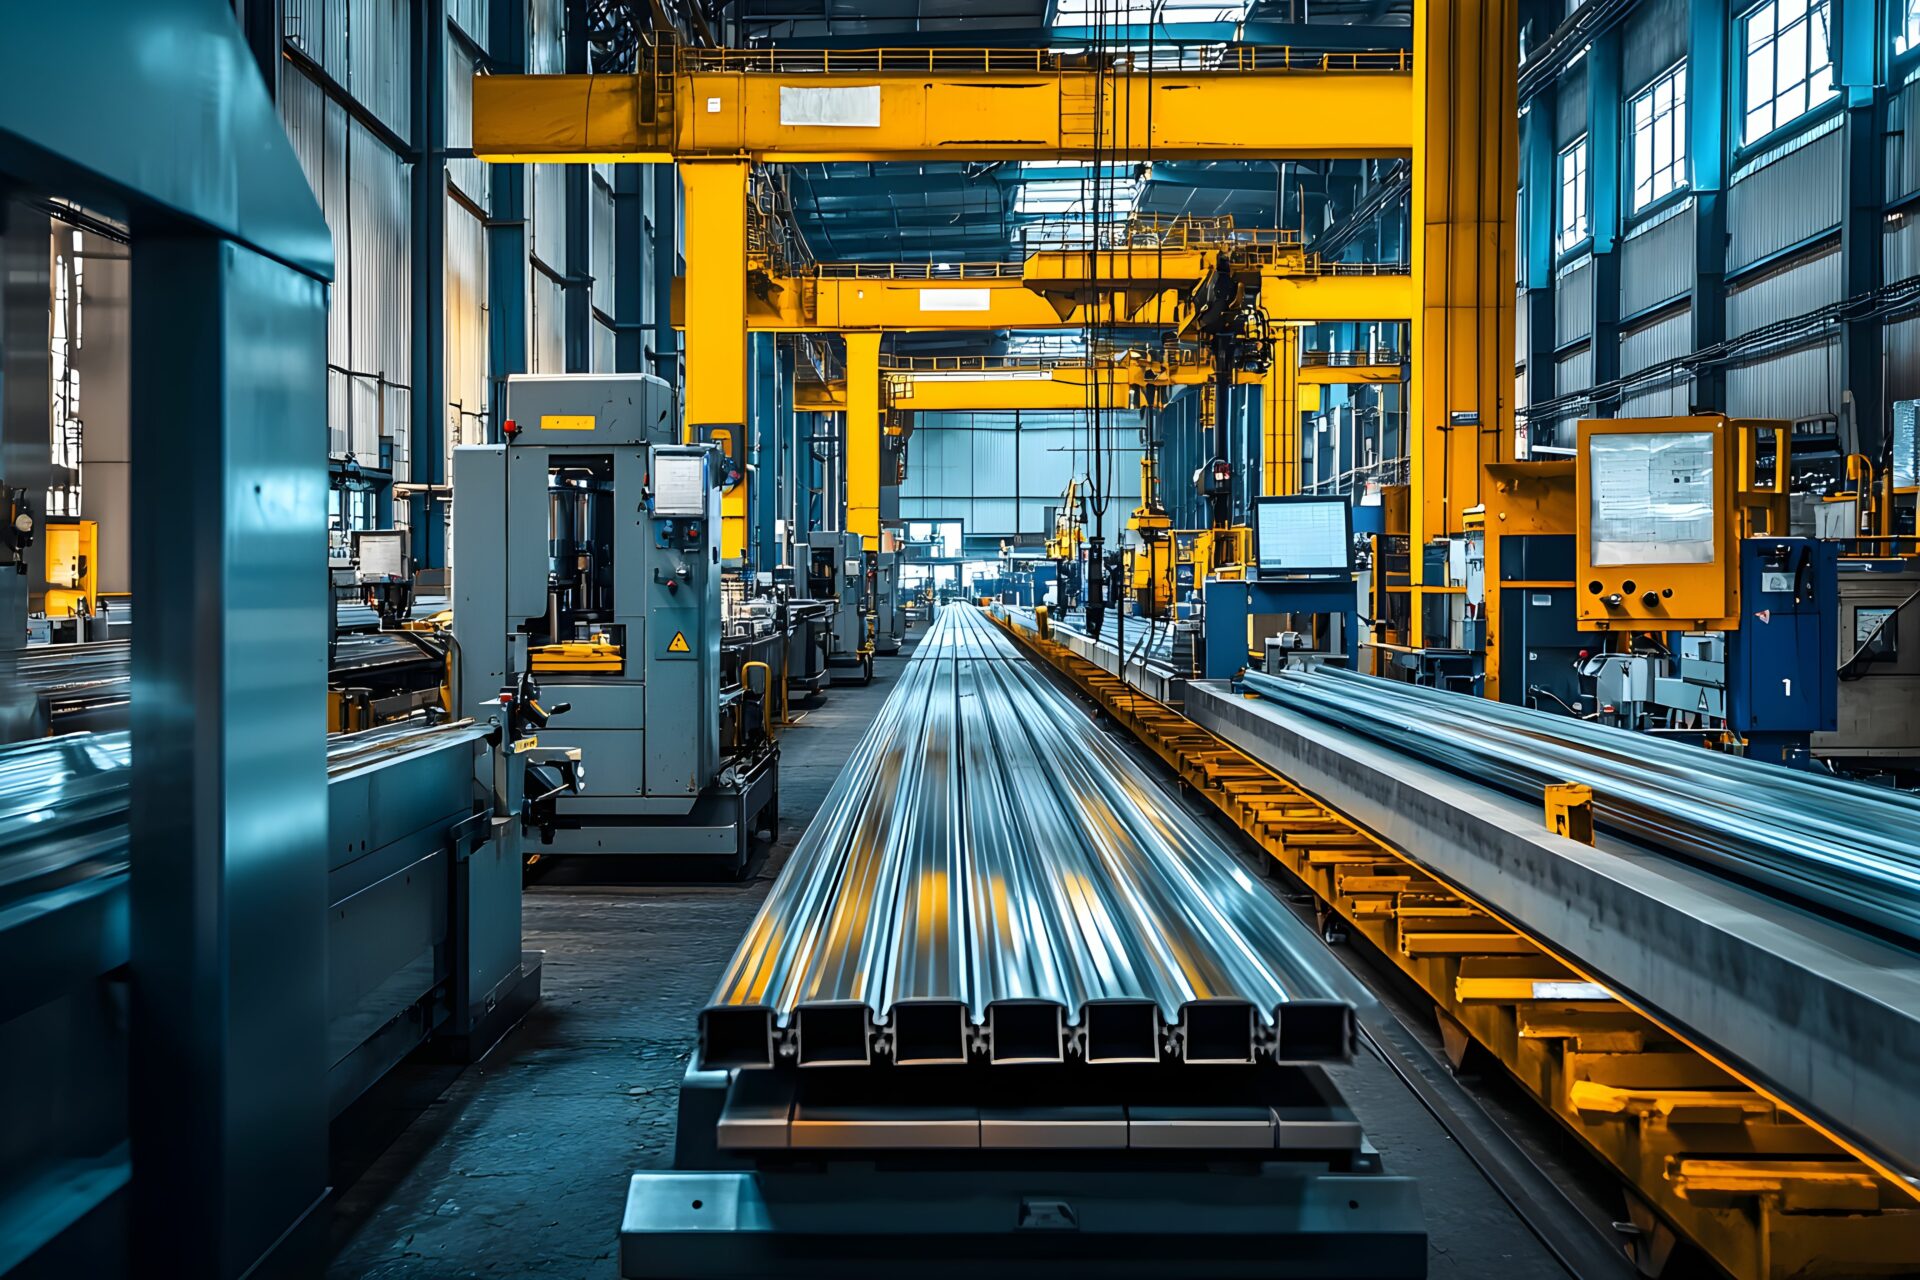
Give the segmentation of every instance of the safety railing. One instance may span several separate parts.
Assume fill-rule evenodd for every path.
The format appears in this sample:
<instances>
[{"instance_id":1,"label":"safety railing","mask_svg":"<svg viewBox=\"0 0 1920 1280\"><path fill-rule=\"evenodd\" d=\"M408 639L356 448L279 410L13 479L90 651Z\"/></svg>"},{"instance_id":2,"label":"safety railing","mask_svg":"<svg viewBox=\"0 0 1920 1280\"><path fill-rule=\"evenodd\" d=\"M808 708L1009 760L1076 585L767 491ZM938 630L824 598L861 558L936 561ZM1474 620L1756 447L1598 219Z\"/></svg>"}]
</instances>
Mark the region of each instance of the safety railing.
<instances>
[{"instance_id":1,"label":"safety railing","mask_svg":"<svg viewBox=\"0 0 1920 1280\"><path fill-rule=\"evenodd\" d=\"M1019 262L880 263L836 262L815 264L813 271L824 278L924 280L1021 279L1024 265Z\"/></svg>"},{"instance_id":2,"label":"safety railing","mask_svg":"<svg viewBox=\"0 0 1920 1280\"><path fill-rule=\"evenodd\" d=\"M1299 353L1300 364L1304 367L1346 368L1383 366L1401 364L1404 358L1400 352L1387 349L1368 350L1304 350Z\"/></svg>"},{"instance_id":3,"label":"safety railing","mask_svg":"<svg viewBox=\"0 0 1920 1280\"><path fill-rule=\"evenodd\" d=\"M1412 55L1405 51L1321 51L1284 46L1155 43L1154 50L1128 49L1097 55L1078 51L1002 48L883 48L836 50L782 49L729 49L676 47L674 70L682 74L719 72L748 74L993 73L1130 72L1138 61L1140 71L1168 69L1144 65L1148 56L1186 48L1205 50L1205 64L1190 69L1227 72L1405 72L1411 69ZM1096 68L1094 57L1105 58Z\"/></svg>"}]
</instances>

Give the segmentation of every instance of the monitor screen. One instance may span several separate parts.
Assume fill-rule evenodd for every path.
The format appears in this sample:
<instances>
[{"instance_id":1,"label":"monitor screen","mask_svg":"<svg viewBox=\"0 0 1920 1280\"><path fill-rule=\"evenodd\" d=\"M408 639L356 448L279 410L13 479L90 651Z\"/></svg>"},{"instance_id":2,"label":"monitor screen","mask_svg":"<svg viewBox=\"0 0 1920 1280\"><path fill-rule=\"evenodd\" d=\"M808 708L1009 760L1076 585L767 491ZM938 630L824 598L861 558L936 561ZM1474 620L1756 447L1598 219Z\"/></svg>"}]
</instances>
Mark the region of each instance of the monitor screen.
<instances>
[{"instance_id":1,"label":"monitor screen","mask_svg":"<svg viewBox=\"0 0 1920 1280\"><path fill-rule=\"evenodd\" d=\"M653 513L657 516L682 517L697 517L706 515L707 498L704 454L699 452L671 452L656 449L652 461Z\"/></svg>"},{"instance_id":2,"label":"monitor screen","mask_svg":"<svg viewBox=\"0 0 1920 1280\"><path fill-rule=\"evenodd\" d=\"M1347 499L1340 497L1296 496L1256 499L1254 514L1256 567L1261 576L1341 574L1351 572L1351 514Z\"/></svg>"}]
</instances>

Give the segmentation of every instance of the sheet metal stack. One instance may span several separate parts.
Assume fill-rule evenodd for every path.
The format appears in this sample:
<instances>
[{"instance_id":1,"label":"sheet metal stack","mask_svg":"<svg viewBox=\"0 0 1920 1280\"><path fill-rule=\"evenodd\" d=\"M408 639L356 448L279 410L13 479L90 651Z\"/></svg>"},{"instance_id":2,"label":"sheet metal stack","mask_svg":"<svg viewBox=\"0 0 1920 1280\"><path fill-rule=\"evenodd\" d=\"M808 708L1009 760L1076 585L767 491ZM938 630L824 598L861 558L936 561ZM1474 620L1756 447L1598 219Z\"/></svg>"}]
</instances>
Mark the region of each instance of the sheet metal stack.
<instances>
[{"instance_id":1,"label":"sheet metal stack","mask_svg":"<svg viewBox=\"0 0 1920 1280\"><path fill-rule=\"evenodd\" d=\"M1351 1049L1353 987L1314 963L1317 940L1076 704L1042 676L980 612L966 605L943 608L763 905L701 1019L701 1066L711 1069L1044 1064L1059 1066L1296 1063L1346 1058Z\"/></svg>"}]
</instances>

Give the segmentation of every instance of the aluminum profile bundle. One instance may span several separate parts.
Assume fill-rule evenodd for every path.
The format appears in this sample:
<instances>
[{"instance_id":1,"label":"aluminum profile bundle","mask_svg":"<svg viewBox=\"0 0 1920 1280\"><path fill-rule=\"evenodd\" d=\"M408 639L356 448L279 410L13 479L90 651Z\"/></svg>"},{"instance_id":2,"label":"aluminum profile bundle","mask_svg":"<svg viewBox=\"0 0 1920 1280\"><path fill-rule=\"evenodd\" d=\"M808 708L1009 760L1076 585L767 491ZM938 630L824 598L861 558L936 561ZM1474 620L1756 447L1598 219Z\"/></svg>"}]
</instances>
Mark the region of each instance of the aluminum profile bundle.
<instances>
[{"instance_id":1,"label":"aluminum profile bundle","mask_svg":"<svg viewBox=\"0 0 1920 1280\"><path fill-rule=\"evenodd\" d=\"M858 746L747 933L701 1019L701 1065L711 1068L998 1064L1246 1063L1342 1059L1351 1052L1354 984L1315 965L1315 939L1077 706L1050 683L973 607L942 609L867 735Z\"/></svg>"},{"instance_id":2,"label":"aluminum profile bundle","mask_svg":"<svg viewBox=\"0 0 1920 1280\"><path fill-rule=\"evenodd\" d=\"M1763 887L1780 897L1920 943L1920 802L1905 794L1754 761L1555 714L1328 668L1309 673L1246 674L1246 687L1287 708L1534 801L1549 783L1575 782L1594 788L1596 819L1625 836Z\"/></svg>"}]
</instances>

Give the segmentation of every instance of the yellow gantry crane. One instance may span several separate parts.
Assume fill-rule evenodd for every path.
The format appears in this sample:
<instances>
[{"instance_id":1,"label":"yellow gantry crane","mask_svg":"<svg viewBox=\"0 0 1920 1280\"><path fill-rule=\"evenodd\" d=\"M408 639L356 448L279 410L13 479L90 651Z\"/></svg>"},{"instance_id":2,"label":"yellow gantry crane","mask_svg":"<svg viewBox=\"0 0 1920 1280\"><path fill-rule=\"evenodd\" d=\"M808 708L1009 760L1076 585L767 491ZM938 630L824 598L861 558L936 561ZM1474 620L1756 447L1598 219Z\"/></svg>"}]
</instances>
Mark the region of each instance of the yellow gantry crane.
<instances>
[{"instance_id":1,"label":"yellow gantry crane","mask_svg":"<svg viewBox=\"0 0 1920 1280\"><path fill-rule=\"evenodd\" d=\"M752 165L789 162L1092 159L1247 160L1409 157L1412 166L1410 304L1412 541L1455 533L1479 498L1480 465L1511 456L1514 211L1518 166L1516 99L1517 0L1416 0L1411 53L1303 55L1284 48L1233 47L1208 70L1149 69L1121 53L1100 69L1047 50L742 51L657 45L637 74L594 76L478 76L474 86L473 152L485 161L678 163L685 193L687 417L690 431L744 433L750 324L748 193ZM878 542L879 335L888 325L857 309L892 294L937 302L949 284L820 275L812 311L849 332L849 517L871 546ZM1396 319L1398 308L1374 299L1363 314L1345 318L1296 295L1333 296L1305 277L1261 283L1261 303L1279 328L1293 320ZM1024 263L1018 280L953 282L989 294L989 305L1029 307L1060 317L1048 295L1028 287ZM952 328L959 312L929 310L918 328ZM1422 562L1415 556L1413 617L1419 625Z\"/></svg>"}]
</instances>

